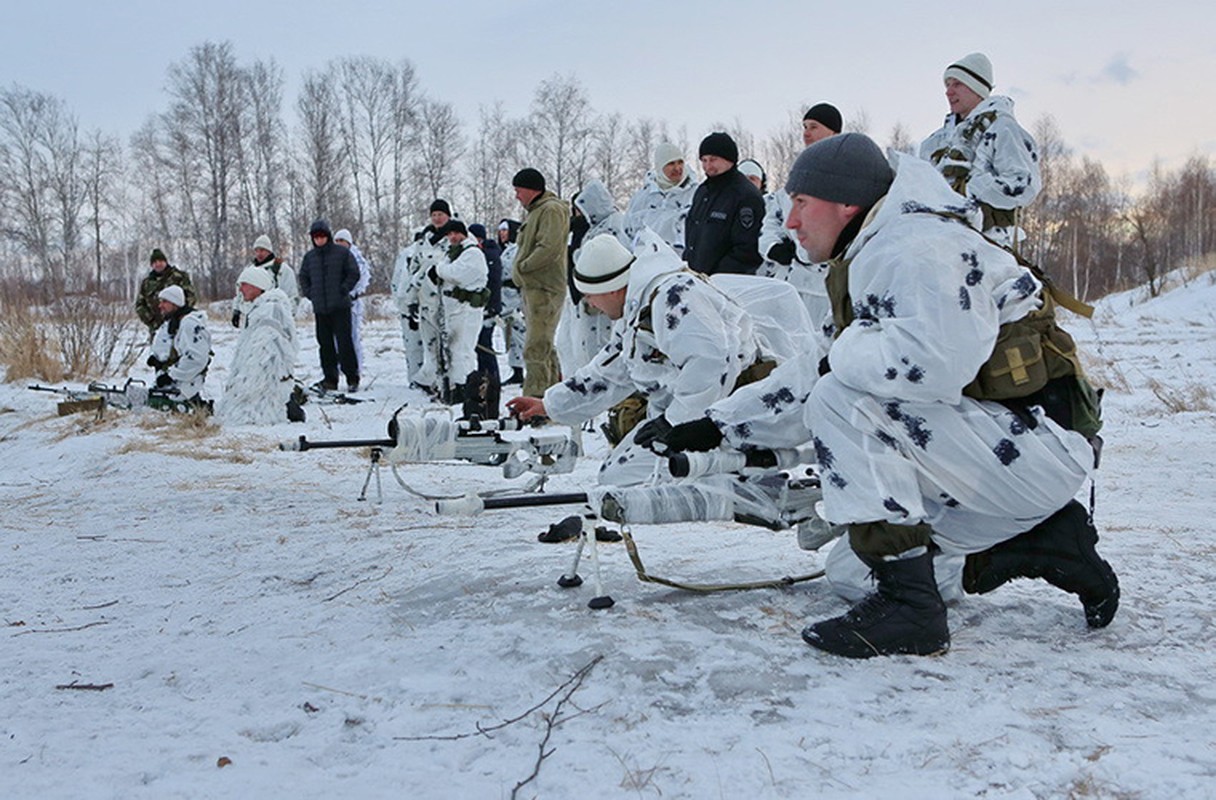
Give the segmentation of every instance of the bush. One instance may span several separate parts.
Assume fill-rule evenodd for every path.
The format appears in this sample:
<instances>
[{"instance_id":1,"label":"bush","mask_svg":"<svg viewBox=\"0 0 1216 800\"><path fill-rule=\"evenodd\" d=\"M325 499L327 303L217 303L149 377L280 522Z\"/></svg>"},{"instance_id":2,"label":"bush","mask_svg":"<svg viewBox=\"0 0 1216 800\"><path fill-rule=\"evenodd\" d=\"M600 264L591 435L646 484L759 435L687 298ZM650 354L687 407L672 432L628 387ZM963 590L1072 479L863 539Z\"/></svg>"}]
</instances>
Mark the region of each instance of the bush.
<instances>
[{"instance_id":1,"label":"bush","mask_svg":"<svg viewBox=\"0 0 1216 800\"><path fill-rule=\"evenodd\" d=\"M0 310L0 359L6 368L6 377L8 381L29 378L51 381L70 379L93 379L116 373L125 373L133 364L143 343L142 330L126 305L107 304L88 296L68 296L43 309L19 303L9 303Z\"/></svg>"}]
</instances>

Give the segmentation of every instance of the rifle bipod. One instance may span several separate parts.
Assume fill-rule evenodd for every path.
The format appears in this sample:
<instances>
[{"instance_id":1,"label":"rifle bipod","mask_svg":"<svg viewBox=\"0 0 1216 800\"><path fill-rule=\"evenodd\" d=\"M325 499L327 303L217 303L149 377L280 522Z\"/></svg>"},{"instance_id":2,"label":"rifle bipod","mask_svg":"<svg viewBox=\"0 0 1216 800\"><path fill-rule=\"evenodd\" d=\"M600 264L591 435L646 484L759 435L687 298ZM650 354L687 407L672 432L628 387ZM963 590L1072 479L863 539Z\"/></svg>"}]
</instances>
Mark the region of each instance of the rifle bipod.
<instances>
[{"instance_id":1,"label":"rifle bipod","mask_svg":"<svg viewBox=\"0 0 1216 800\"><path fill-rule=\"evenodd\" d=\"M377 504L383 504L383 496L380 469L383 450L382 446L373 446L370 450L370 457L368 469L357 501L365 501L367 496L367 490L373 474L375 475L377 487Z\"/></svg>"}]
</instances>

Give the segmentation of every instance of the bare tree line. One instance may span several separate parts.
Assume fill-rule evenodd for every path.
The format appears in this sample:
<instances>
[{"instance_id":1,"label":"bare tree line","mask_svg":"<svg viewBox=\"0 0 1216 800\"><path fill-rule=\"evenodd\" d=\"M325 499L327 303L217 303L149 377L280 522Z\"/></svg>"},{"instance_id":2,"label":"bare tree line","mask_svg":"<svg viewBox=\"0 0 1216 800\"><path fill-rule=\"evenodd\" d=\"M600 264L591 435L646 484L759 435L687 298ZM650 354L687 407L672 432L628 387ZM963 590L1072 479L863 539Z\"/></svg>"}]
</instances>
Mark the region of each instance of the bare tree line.
<instances>
[{"instance_id":1,"label":"bare tree line","mask_svg":"<svg viewBox=\"0 0 1216 800\"><path fill-rule=\"evenodd\" d=\"M512 118L499 101L466 108L429 96L420 88L413 64L362 56L339 59L305 76L288 125L282 71L272 59L239 64L230 43L204 43L167 70L167 107L147 119L125 145L105 131L83 131L62 100L15 85L0 89L0 277L6 295L45 301L73 293L131 299L154 246L191 273L205 298L225 299L256 235L268 233L282 256L298 262L310 220L324 215L335 228L346 226L379 269L374 287L384 288L396 253L410 241L434 197L445 197L463 219L492 224L521 214L509 178L523 165L539 168L555 192L567 199L592 177L603 181L622 208L644 180L656 144L671 140L694 158L696 142L685 129L670 130L666 121L597 112L575 75L554 75L536 87L528 114ZM1167 269L1204 258L1216 248L1215 175L1208 159L1196 156L1174 173L1154 168L1147 190L1137 195L1108 176L1100 163L1072 153L1049 116L1033 127L1043 154L1044 191L1025 216L1026 253L1078 296L1092 298L1146 279L1155 290ZM791 109L787 125L758 137L739 118L712 127L732 133L743 155L761 161L775 190L801 148L801 109ZM898 123L882 143L897 150L914 150L916 139ZM860 110L845 127L866 132L869 120Z\"/></svg>"}]
</instances>

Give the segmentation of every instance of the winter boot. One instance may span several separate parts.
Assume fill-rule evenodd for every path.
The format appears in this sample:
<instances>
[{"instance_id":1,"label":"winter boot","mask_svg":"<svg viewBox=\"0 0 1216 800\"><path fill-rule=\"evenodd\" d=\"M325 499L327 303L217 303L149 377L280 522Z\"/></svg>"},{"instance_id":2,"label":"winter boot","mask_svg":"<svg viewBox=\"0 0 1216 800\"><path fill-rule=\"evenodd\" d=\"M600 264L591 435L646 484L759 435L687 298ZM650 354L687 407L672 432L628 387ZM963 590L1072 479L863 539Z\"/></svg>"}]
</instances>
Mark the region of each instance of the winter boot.
<instances>
[{"instance_id":1,"label":"winter boot","mask_svg":"<svg viewBox=\"0 0 1216 800\"><path fill-rule=\"evenodd\" d=\"M878 588L844 615L808 626L802 632L802 638L810 645L833 654L854 658L899 654L928 655L947 651L950 643L946 608L939 594L933 570L932 553L921 546L919 555L892 560L869 556L860 556L873 572Z\"/></svg>"},{"instance_id":2,"label":"winter boot","mask_svg":"<svg viewBox=\"0 0 1216 800\"><path fill-rule=\"evenodd\" d=\"M1074 500L1030 530L980 553L968 555L963 576L964 590L969 593L987 593L1015 578L1041 578L1063 591L1078 595L1082 603L1088 625L1095 628L1105 627L1111 622L1118 608L1119 590L1117 577L1110 565L1097 554L1095 546L1099 536L1084 506Z\"/></svg>"},{"instance_id":3,"label":"winter boot","mask_svg":"<svg viewBox=\"0 0 1216 800\"><path fill-rule=\"evenodd\" d=\"M582 530L582 520L581 516L574 515L565 518L558 523L550 524L548 530L539 534L537 538L540 543L558 543L568 541L578 537Z\"/></svg>"},{"instance_id":4,"label":"winter boot","mask_svg":"<svg viewBox=\"0 0 1216 800\"><path fill-rule=\"evenodd\" d=\"M502 381L501 385L505 386L510 385L522 385L524 378L524 373L522 368L518 367L514 367L511 374L507 379Z\"/></svg>"}]
</instances>

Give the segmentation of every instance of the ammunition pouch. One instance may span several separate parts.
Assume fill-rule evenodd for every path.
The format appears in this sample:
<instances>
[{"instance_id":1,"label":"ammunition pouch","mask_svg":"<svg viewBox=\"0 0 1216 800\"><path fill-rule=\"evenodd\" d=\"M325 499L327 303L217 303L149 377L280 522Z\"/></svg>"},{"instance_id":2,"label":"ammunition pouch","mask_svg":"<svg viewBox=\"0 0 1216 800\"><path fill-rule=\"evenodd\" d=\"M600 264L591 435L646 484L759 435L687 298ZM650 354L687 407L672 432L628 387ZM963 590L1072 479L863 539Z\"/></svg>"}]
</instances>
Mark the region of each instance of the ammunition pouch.
<instances>
[{"instance_id":1,"label":"ammunition pouch","mask_svg":"<svg viewBox=\"0 0 1216 800\"><path fill-rule=\"evenodd\" d=\"M488 302L491 294L489 288L484 288L477 290L469 290L458 287L446 290L442 293L447 296L476 308L484 307Z\"/></svg>"},{"instance_id":2,"label":"ammunition pouch","mask_svg":"<svg viewBox=\"0 0 1216 800\"><path fill-rule=\"evenodd\" d=\"M963 390L963 394L974 399L997 401L1017 411L1036 405L1042 406L1049 417L1062 426L1091 438L1101 430L1101 392L1095 389L1085 377L1073 338L1056 324L1054 303L1050 292L1044 291L1044 307L1019 320L1001 325L992 356L981 367L975 379Z\"/></svg>"},{"instance_id":3,"label":"ammunition pouch","mask_svg":"<svg viewBox=\"0 0 1216 800\"><path fill-rule=\"evenodd\" d=\"M614 447L622 441L647 417L648 405L646 398L639 392L635 392L610 408L607 413L607 422L600 427L610 445Z\"/></svg>"}]
</instances>

